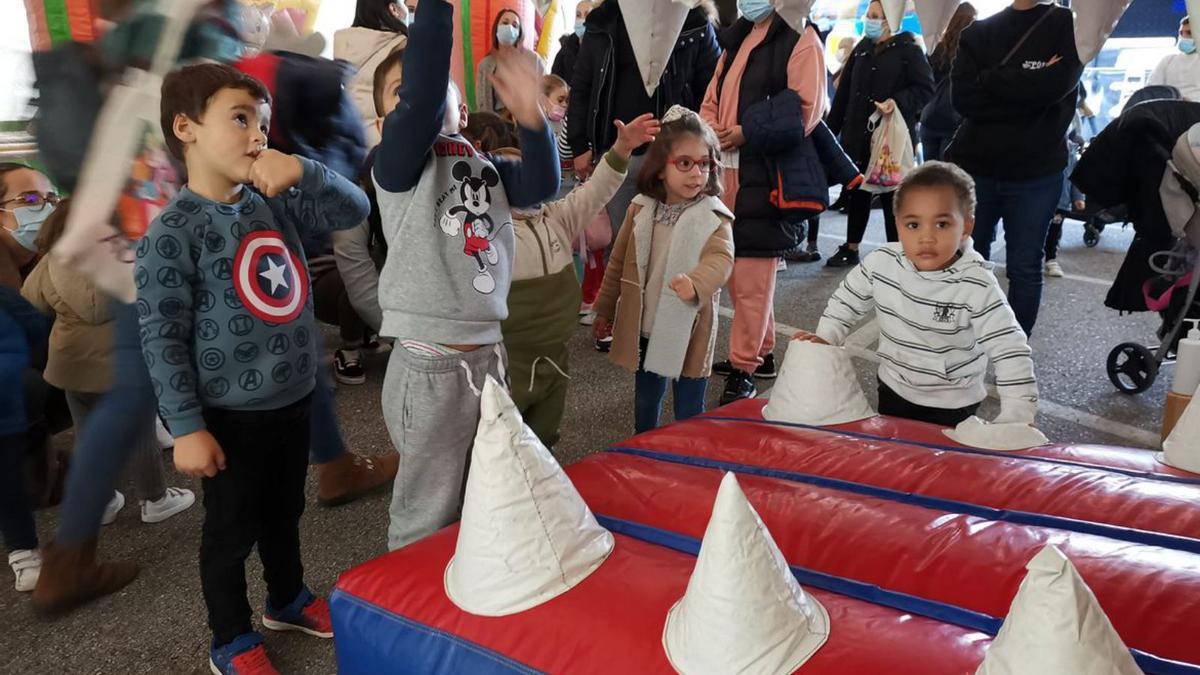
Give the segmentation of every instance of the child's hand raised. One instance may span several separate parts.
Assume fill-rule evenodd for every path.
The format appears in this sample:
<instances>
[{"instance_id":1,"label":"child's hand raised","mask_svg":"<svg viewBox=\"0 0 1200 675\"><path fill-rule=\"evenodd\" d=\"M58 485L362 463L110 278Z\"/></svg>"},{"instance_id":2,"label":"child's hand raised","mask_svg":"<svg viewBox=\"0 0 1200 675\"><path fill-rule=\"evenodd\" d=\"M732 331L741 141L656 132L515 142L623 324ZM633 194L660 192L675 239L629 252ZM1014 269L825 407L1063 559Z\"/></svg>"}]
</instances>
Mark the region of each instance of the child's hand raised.
<instances>
[{"instance_id":1,"label":"child's hand raised","mask_svg":"<svg viewBox=\"0 0 1200 675\"><path fill-rule=\"evenodd\" d=\"M271 149L265 149L259 153L249 172L249 182L266 197L272 198L297 185L303 177L303 166L297 157Z\"/></svg>"},{"instance_id":2,"label":"child's hand raised","mask_svg":"<svg viewBox=\"0 0 1200 675\"><path fill-rule=\"evenodd\" d=\"M685 302L690 302L696 299L697 294L693 281L685 274L678 274L669 281L668 287L676 293L677 297Z\"/></svg>"},{"instance_id":3,"label":"child's hand raised","mask_svg":"<svg viewBox=\"0 0 1200 675\"><path fill-rule=\"evenodd\" d=\"M645 113L633 119L627 124L617 120L613 122L618 131L618 136L612 147L613 151L626 160L630 158L633 151L644 144L653 142L661 129L661 123L650 113Z\"/></svg>"},{"instance_id":4,"label":"child's hand raised","mask_svg":"<svg viewBox=\"0 0 1200 675\"><path fill-rule=\"evenodd\" d=\"M515 122L523 128L534 130L542 129L545 122L539 101L541 85L536 63L530 55L515 48L502 46L495 51L497 64L495 73L490 78L501 100L512 114Z\"/></svg>"},{"instance_id":5,"label":"child's hand raised","mask_svg":"<svg viewBox=\"0 0 1200 675\"><path fill-rule=\"evenodd\" d=\"M813 333L801 330L799 330L793 335L791 339L799 341L805 341L820 344L829 344L826 340Z\"/></svg>"},{"instance_id":6,"label":"child's hand raised","mask_svg":"<svg viewBox=\"0 0 1200 675\"><path fill-rule=\"evenodd\" d=\"M226 459L221 448L211 433L206 430L202 430L176 438L173 453L176 470L186 475L197 477L215 477L219 471L226 469Z\"/></svg>"}]
</instances>

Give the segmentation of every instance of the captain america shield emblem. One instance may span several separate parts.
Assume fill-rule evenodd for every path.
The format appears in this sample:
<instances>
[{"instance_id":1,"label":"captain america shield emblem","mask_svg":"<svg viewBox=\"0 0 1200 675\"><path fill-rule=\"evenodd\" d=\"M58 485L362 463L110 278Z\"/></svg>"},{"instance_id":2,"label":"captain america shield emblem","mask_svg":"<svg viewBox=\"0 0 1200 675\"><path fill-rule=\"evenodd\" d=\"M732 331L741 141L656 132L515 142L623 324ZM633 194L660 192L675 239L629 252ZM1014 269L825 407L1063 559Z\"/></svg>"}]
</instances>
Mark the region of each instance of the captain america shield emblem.
<instances>
[{"instance_id":1,"label":"captain america shield emblem","mask_svg":"<svg viewBox=\"0 0 1200 675\"><path fill-rule=\"evenodd\" d=\"M308 291L308 280L302 264L287 246L278 232L270 231L255 231L242 239L234 260L234 287L245 308L261 320L277 324L289 322L298 317L305 307Z\"/></svg>"}]
</instances>

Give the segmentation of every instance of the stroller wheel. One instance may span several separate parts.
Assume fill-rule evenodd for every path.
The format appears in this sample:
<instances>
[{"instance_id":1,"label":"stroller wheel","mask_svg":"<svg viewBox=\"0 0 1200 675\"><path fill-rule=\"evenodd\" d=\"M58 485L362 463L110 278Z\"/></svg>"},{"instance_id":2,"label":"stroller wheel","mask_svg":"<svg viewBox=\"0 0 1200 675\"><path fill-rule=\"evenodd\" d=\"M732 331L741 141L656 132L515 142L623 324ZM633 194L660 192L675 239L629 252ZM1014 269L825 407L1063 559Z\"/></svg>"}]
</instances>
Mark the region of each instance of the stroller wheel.
<instances>
[{"instance_id":1,"label":"stroller wheel","mask_svg":"<svg viewBox=\"0 0 1200 675\"><path fill-rule=\"evenodd\" d=\"M1099 228L1090 220L1084 225L1083 241L1086 247L1094 247L1098 245L1103 225L1101 224Z\"/></svg>"},{"instance_id":2,"label":"stroller wheel","mask_svg":"<svg viewBox=\"0 0 1200 675\"><path fill-rule=\"evenodd\" d=\"M1110 353L1107 360L1107 372L1112 383L1120 392L1132 394L1144 392L1154 383L1159 369L1159 364L1154 355L1148 348L1138 343L1126 342L1115 347Z\"/></svg>"}]
</instances>

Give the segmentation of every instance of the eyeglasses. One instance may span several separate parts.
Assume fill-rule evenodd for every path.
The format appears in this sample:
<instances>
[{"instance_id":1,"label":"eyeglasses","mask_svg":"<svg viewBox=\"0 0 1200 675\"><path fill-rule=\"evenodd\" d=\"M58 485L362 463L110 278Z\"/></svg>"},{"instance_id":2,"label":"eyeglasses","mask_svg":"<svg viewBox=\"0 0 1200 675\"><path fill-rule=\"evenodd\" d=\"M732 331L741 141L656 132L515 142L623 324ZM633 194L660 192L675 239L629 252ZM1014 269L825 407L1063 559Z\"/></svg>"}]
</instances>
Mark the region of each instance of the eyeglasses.
<instances>
[{"instance_id":1,"label":"eyeglasses","mask_svg":"<svg viewBox=\"0 0 1200 675\"><path fill-rule=\"evenodd\" d=\"M710 173L713 167L713 163L711 159L706 157L698 159L686 156L676 156L668 159L668 162L675 166L675 168L681 172L686 173L691 172L693 168L699 168L702 174Z\"/></svg>"},{"instance_id":2,"label":"eyeglasses","mask_svg":"<svg viewBox=\"0 0 1200 675\"><path fill-rule=\"evenodd\" d=\"M17 208L28 207L34 208L40 210L47 204L51 206L57 206L61 198L57 193L52 192L42 193L34 191L28 191L20 194L14 198L0 202L0 211L11 212Z\"/></svg>"}]
</instances>

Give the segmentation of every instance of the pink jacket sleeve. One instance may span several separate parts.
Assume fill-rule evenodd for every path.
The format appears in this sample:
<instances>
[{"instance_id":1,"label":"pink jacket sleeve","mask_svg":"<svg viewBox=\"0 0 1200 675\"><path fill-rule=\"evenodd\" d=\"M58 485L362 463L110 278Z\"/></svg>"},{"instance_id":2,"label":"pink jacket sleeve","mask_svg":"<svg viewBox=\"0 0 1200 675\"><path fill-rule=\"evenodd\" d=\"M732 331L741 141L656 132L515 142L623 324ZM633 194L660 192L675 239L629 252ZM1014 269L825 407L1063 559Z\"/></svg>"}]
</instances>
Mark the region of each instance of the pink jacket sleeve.
<instances>
[{"instance_id":1,"label":"pink jacket sleeve","mask_svg":"<svg viewBox=\"0 0 1200 675\"><path fill-rule=\"evenodd\" d=\"M825 113L827 94L827 76L822 45L815 31L806 28L793 50L788 62L788 86L800 96L802 103L802 112L806 135L812 131Z\"/></svg>"}]
</instances>

